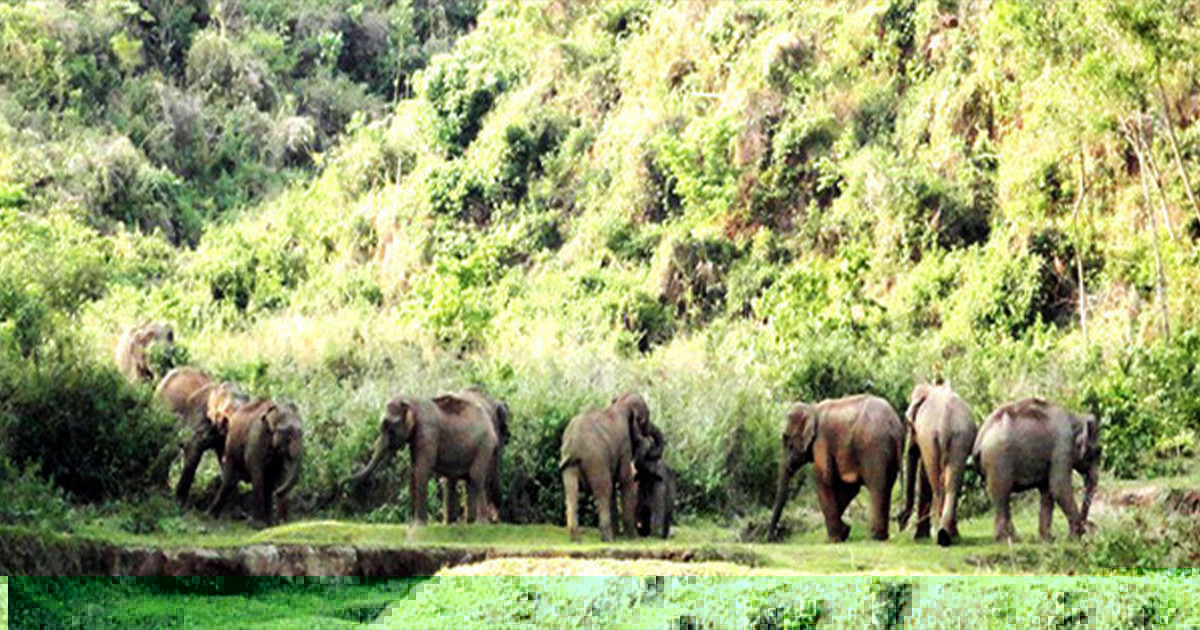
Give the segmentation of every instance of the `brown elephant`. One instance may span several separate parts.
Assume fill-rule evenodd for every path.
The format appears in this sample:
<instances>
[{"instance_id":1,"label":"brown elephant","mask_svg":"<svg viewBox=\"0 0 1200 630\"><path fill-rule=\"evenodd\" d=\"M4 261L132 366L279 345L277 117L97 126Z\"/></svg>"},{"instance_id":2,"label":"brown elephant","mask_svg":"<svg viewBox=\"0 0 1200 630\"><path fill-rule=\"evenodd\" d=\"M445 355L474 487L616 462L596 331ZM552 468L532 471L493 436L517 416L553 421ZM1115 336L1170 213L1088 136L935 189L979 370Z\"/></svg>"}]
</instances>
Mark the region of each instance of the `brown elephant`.
<instances>
[{"instance_id":1,"label":"brown elephant","mask_svg":"<svg viewBox=\"0 0 1200 630\"><path fill-rule=\"evenodd\" d=\"M131 383L135 383L152 381L157 377L151 364L149 352L151 347L157 343L169 347L174 345L174 332L170 325L155 322L148 324L126 328L119 339L115 349L115 360L119 371Z\"/></svg>"},{"instance_id":2,"label":"brown elephant","mask_svg":"<svg viewBox=\"0 0 1200 630\"><path fill-rule=\"evenodd\" d=\"M226 436L208 414L209 401L214 396L222 396L223 406L238 405L248 402L246 394L233 383L219 383L206 373L196 368L185 367L172 369L158 385L155 395L178 419L178 426L184 435L180 448L183 460L183 465L175 493L177 502L181 505L185 504L197 469L205 453L211 450L215 452L219 460L223 456Z\"/></svg>"},{"instance_id":3,"label":"brown elephant","mask_svg":"<svg viewBox=\"0 0 1200 630\"><path fill-rule=\"evenodd\" d=\"M863 485L867 487L871 496L872 537L878 540L887 540L892 488L899 473L905 437L904 425L888 402L876 396L856 395L814 404L797 403L789 410L783 438L783 454L780 468L777 495L769 530L775 532L788 495L791 478L806 463L813 463L819 503L825 520L828 538L833 543L847 540L851 528L840 517Z\"/></svg>"},{"instance_id":4,"label":"brown elephant","mask_svg":"<svg viewBox=\"0 0 1200 630\"><path fill-rule=\"evenodd\" d=\"M905 417L911 440L908 447L905 507L898 519L902 530L911 516L918 480L921 485L915 539L929 538L931 527L930 511L932 507L938 518L937 544L946 547L959 538L957 523L957 507L962 488L964 472L976 439L977 429L971 407L949 387L921 384L914 389Z\"/></svg>"},{"instance_id":5,"label":"brown elephant","mask_svg":"<svg viewBox=\"0 0 1200 630\"><path fill-rule=\"evenodd\" d=\"M638 497L636 511L636 532L643 537L654 535L663 538L668 538L672 520L676 487L674 474L667 465L664 458L666 441L661 431L653 423L647 422L644 437L635 456L636 481L638 489Z\"/></svg>"},{"instance_id":6,"label":"brown elephant","mask_svg":"<svg viewBox=\"0 0 1200 630\"><path fill-rule=\"evenodd\" d=\"M503 451L509 438L508 424L510 413L506 403L492 397L479 387L472 386L460 391L456 395L475 404L484 410L493 421L498 439L497 445L488 476L487 493L487 507L486 518L492 522L498 522L500 518L500 507L502 503L500 489L500 466L503 456ZM458 480L442 477L443 497L443 521L448 524L457 521L459 517ZM465 477L460 481L469 482Z\"/></svg>"},{"instance_id":7,"label":"brown elephant","mask_svg":"<svg viewBox=\"0 0 1200 630\"><path fill-rule=\"evenodd\" d=\"M411 459L410 474L410 495L413 503L412 522L417 525L424 524L427 517L428 480L435 474L453 481L463 479L467 481L467 520L472 523L490 512L486 494L492 482L489 478L495 466L494 459L499 443L495 421L484 408L466 398L455 395L445 395L431 400L405 397L397 397L388 402L380 426L380 434L375 443L371 460L364 468L347 479L346 483L357 484L369 477L381 465L386 464L400 447L408 445Z\"/></svg>"},{"instance_id":8,"label":"brown elephant","mask_svg":"<svg viewBox=\"0 0 1200 630\"><path fill-rule=\"evenodd\" d=\"M570 421L563 434L559 467L562 474L565 490L567 528L573 541L580 540L578 513L580 482L585 480L595 497L602 541L612 541L614 534L613 512L615 493L620 490L624 535L633 536L636 530L636 507L638 494L635 476L634 457L644 436L649 419L649 409L644 399L638 394L629 393L616 397L607 409L586 411Z\"/></svg>"},{"instance_id":9,"label":"brown elephant","mask_svg":"<svg viewBox=\"0 0 1200 630\"><path fill-rule=\"evenodd\" d=\"M1054 505L1056 501L1067 517L1071 536L1078 537L1084 533L1092 500L1098 484L1101 449L1098 420L1090 414L1075 414L1040 398L1028 398L999 407L986 419L975 440L973 454L985 479L987 491L995 507L995 537L997 541L1014 539L1016 535L1011 521L1010 500L1012 493L1037 488L1040 493L1039 535L1044 542L1050 540ZM1073 469L1085 477L1085 490L1081 510L1076 507L1071 476Z\"/></svg>"},{"instance_id":10,"label":"brown elephant","mask_svg":"<svg viewBox=\"0 0 1200 630\"><path fill-rule=\"evenodd\" d=\"M239 404L229 395L214 395L209 398L209 414L226 436L222 466L222 485L209 510L211 516L217 517L241 481L250 481L253 492L253 518L256 525L276 523L276 510L280 521L285 519L288 511L286 498L300 478L304 456L303 426L298 408L290 402L261 399Z\"/></svg>"}]
</instances>

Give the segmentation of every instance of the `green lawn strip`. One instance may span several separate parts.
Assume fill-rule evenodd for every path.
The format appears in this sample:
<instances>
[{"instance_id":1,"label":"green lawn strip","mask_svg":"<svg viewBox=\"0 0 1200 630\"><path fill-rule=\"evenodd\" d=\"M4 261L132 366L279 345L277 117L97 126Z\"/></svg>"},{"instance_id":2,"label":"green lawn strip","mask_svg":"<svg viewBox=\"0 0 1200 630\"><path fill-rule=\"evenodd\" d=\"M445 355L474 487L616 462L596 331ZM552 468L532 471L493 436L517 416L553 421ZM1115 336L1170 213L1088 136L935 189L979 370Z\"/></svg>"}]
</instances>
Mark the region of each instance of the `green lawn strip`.
<instances>
[{"instance_id":1,"label":"green lawn strip","mask_svg":"<svg viewBox=\"0 0 1200 630\"><path fill-rule=\"evenodd\" d=\"M906 628L950 628L1187 627L1200 620L1200 582L1195 578L1139 577L952 577L936 576L898 579L866 577L748 578L669 578L652 588L645 578L437 578L422 585L412 599L397 603L380 621L387 628L477 628L552 627L633 628L693 627L715 628L770 627L804 628L819 618L821 628L869 628L886 617L889 607L906 619ZM762 624L769 617L776 625Z\"/></svg>"},{"instance_id":2,"label":"green lawn strip","mask_svg":"<svg viewBox=\"0 0 1200 630\"><path fill-rule=\"evenodd\" d=\"M188 579L88 578L65 579L47 578L19 578L25 599L19 615L13 615L14 627L68 626L87 628L167 627L194 628L285 628L304 627L327 628L354 628L374 620L390 606L407 596L415 580L386 580L361 583L332 581L278 582L270 578L253 578L239 582L246 592L229 589L219 595L199 586L212 581L191 583Z\"/></svg>"}]
</instances>

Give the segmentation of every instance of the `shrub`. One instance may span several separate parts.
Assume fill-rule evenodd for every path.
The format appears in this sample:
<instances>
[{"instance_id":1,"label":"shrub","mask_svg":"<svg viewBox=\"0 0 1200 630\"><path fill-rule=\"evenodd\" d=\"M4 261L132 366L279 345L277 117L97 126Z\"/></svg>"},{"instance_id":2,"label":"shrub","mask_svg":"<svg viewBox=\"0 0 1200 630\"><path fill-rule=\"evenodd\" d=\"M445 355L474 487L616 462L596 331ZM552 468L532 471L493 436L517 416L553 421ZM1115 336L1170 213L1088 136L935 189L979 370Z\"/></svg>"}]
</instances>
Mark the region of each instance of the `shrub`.
<instances>
[{"instance_id":1,"label":"shrub","mask_svg":"<svg viewBox=\"0 0 1200 630\"><path fill-rule=\"evenodd\" d=\"M174 453L173 420L151 403L150 389L132 387L113 369L97 366L71 349L68 340L59 339L58 355L52 360L0 371L0 444L6 457L19 466L36 466L38 471L76 499L92 501L140 494L163 486L170 460L160 455Z\"/></svg>"}]
</instances>

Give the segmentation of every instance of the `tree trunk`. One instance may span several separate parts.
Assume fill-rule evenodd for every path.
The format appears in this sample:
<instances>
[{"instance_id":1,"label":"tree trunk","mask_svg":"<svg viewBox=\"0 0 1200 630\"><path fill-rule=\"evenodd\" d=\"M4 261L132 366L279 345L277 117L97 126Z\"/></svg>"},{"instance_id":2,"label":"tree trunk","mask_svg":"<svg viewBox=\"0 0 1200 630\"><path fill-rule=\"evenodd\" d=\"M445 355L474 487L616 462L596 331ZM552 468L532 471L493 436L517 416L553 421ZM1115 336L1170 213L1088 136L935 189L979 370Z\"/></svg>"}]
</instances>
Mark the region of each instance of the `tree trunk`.
<instances>
[{"instance_id":1,"label":"tree trunk","mask_svg":"<svg viewBox=\"0 0 1200 630\"><path fill-rule=\"evenodd\" d=\"M1198 220L1200 220L1200 203L1197 202L1188 173L1183 162L1166 98L1165 90L1161 76L1161 70L1156 69L1156 79L1159 97L1168 133L1168 137L1171 145L1177 168L1183 181L1186 193Z\"/></svg>"},{"instance_id":2,"label":"tree trunk","mask_svg":"<svg viewBox=\"0 0 1200 630\"><path fill-rule=\"evenodd\" d=\"M1150 141L1147 139L1144 144L1143 149L1147 164L1149 167L1154 178L1158 195L1160 211L1169 236L1172 241L1176 240L1168 209L1163 181L1161 173L1158 168L1157 164Z\"/></svg>"},{"instance_id":3,"label":"tree trunk","mask_svg":"<svg viewBox=\"0 0 1200 630\"><path fill-rule=\"evenodd\" d=\"M1072 214L1072 221L1076 237L1075 259L1077 276L1080 326L1085 340L1085 345L1088 345L1087 307L1086 298L1086 290L1082 262L1083 238L1079 233L1078 222L1078 216L1081 206L1083 206L1086 194L1086 181L1085 158L1082 143L1080 143L1079 152L1080 164L1079 183L1076 200Z\"/></svg>"},{"instance_id":4,"label":"tree trunk","mask_svg":"<svg viewBox=\"0 0 1200 630\"><path fill-rule=\"evenodd\" d=\"M1144 208L1150 220L1152 229L1151 238L1155 256L1157 277L1156 286L1156 298L1159 302L1162 315L1162 325L1164 336L1169 339L1170 331L1166 281L1157 234L1157 222L1152 207L1152 203L1145 175L1145 162L1141 145L1141 139L1142 127L1140 123L1135 126L1127 124L1127 135L1139 163L1139 176L1145 204Z\"/></svg>"}]
</instances>

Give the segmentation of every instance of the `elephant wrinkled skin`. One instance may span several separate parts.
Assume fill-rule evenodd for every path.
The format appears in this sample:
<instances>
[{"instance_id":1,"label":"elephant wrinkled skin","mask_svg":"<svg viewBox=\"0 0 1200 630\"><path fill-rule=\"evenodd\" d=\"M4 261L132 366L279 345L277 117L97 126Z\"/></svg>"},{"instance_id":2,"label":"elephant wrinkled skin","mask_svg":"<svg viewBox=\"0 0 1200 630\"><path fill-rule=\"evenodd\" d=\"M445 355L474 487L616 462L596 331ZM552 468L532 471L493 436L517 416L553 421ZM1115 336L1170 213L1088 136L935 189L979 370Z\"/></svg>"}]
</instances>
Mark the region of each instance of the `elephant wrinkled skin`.
<instances>
[{"instance_id":1,"label":"elephant wrinkled skin","mask_svg":"<svg viewBox=\"0 0 1200 630\"><path fill-rule=\"evenodd\" d=\"M209 414L226 435L222 468L222 485L209 511L212 516L218 516L240 481L247 480L252 484L254 524L273 525L276 521L276 506L279 520L287 517L287 496L299 480L304 456L303 429L299 412L294 403L261 399L243 404L232 404L227 397L211 396L209 403Z\"/></svg>"},{"instance_id":2,"label":"elephant wrinkled skin","mask_svg":"<svg viewBox=\"0 0 1200 630\"><path fill-rule=\"evenodd\" d=\"M495 469L499 439L496 420L481 406L459 395L444 395L431 400L399 396L389 401L380 424L380 434L374 445L371 460L364 468L347 479L346 483L357 484L369 477L379 466L387 464L401 446L408 445L411 459L410 474L410 496L413 503L412 520L414 525L424 524L427 518L428 480L435 474L446 478L451 486L455 480L465 479L467 483L467 520L472 523L491 512L486 492L493 482L489 477Z\"/></svg>"},{"instance_id":3,"label":"elephant wrinkled skin","mask_svg":"<svg viewBox=\"0 0 1200 630\"><path fill-rule=\"evenodd\" d=\"M1011 521L1010 500L1012 493L1037 488L1040 492L1039 534L1042 540L1050 540L1054 503L1058 503L1068 519L1070 535L1077 537L1084 533L1091 503L1098 484L1100 453L1099 424L1095 417L1088 414L1077 415L1039 398L1028 398L996 408L980 428L974 445L973 454L985 479L987 491L995 507L995 537L998 541L1014 539L1016 535ZM1073 492L1071 474L1073 470L1085 476L1085 492L1081 508L1077 509Z\"/></svg>"},{"instance_id":4,"label":"elephant wrinkled skin","mask_svg":"<svg viewBox=\"0 0 1200 630\"><path fill-rule=\"evenodd\" d=\"M639 446L639 451L635 457L636 480L638 489L638 497L636 511L636 528L638 535L644 537L653 535L668 539L671 526L676 487L674 474L667 465L664 458L666 442L665 438L659 429L651 423L646 422L645 438Z\"/></svg>"},{"instance_id":5,"label":"elephant wrinkled skin","mask_svg":"<svg viewBox=\"0 0 1200 630\"><path fill-rule=\"evenodd\" d=\"M635 533L638 492L635 478L634 457L644 437L650 413L645 401L639 394L625 394L616 398L606 409L587 411L571 419L563 434L559 467L564 481L567 525L572 541L579 541L581 536L578 521L580 482L585 480L595 497L599 519L601 538L610 542L614 536L613 510L615 494L620 491L623 527L621 534L632 537Z\"/></svg>"},{"instance_id":6,"label":"elephant wrinkled skin","mask_svg":"<svg viewBox=\"0 0 1200 630\"><path fill-rule=\"evenodd\" d=\"M185 367L172 369L158 385L154 396L177 417L177 425L184 437L180 447L183 463L175 494L177 502L181 505L186 503L198 467L206 451L214 451L219 459L223 456L226 437L208 413L209 400L219 396L226 406L244 404L249 398L233 383L218 383L211 376L195 368Z\"/></svg>"},{"instance_id":7,"label":"elephant wrinkled skin","mask_svg":"<svg viewBox=\"0 0 1200 630\"><path fill-rule=\"evenodd\" d=\"M792 476L806 463L813 463L819 503L825 520L828 538L833 543L847 540L851 528L840 517L863 485L871 494L872 535L877 540L887 540L892 488L899 473L905 437L904 426L890 404L881 398L868 395L856 395L838 399L827 400L815 405L797 403L789 410L785 429L776 500L769 530L776 531L783 508L787 500Z\"/></svg>"},{"instance_id":8,"label":"elephant wrinkled skin","mask_svg":"<svg viewBox=\"0 0 1200 630\"><path fill-rule=\"evenodd\" d=\"M960 537L957 526L957 507L963 483L963 475L976 438L977 430L972 410L967 403L947 386L918 385L913 391L905 417L911 440L908 447L905 507L898 519L901 530L905 527L913 509L916 486L920 483L920 494L915 539L929 538L931 526L930 507L938 518L937 543L941 546L947 546Z\"/></svg>"}]
</instances>

